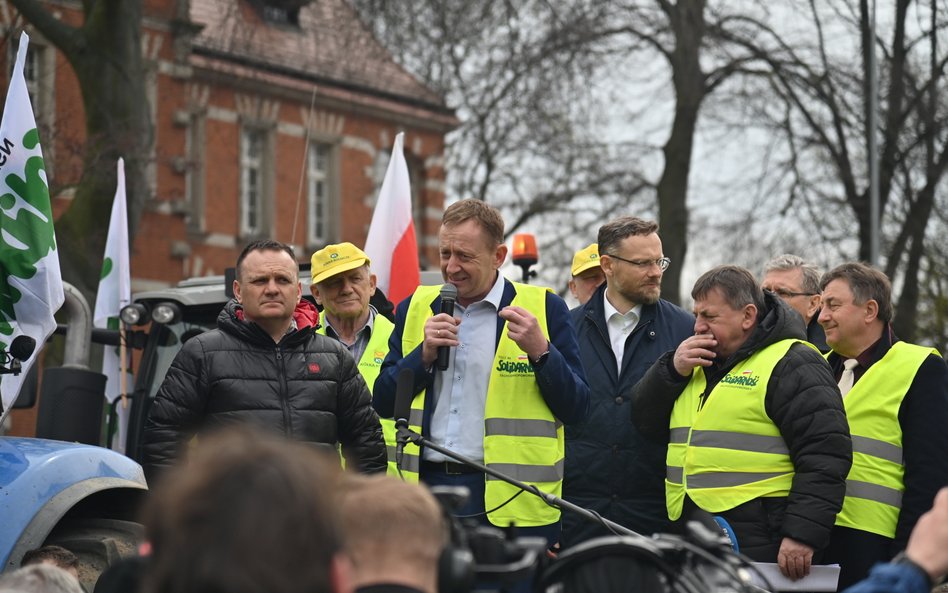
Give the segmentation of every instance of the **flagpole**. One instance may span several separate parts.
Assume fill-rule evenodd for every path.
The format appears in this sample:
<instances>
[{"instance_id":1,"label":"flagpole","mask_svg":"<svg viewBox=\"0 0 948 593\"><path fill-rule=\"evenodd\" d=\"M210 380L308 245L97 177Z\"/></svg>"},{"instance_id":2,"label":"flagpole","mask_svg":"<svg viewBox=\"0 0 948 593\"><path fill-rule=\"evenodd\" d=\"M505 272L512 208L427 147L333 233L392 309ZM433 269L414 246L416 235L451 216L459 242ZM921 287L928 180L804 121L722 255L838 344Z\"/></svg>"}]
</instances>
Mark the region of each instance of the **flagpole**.
<instances>
[{"instance_id":1,"label":"flagpole","mask_svg":"<svg viewBox=\"0 0 948 593\"><path fill-rule=\"evenodd\" d=\"M126 331L124 322L120 322L119 336L120 346L119 359L120 357L120 390L121 404L123 409L127 409L128 405L127 392L127 365Z\"/></svg>"}]
</instances>

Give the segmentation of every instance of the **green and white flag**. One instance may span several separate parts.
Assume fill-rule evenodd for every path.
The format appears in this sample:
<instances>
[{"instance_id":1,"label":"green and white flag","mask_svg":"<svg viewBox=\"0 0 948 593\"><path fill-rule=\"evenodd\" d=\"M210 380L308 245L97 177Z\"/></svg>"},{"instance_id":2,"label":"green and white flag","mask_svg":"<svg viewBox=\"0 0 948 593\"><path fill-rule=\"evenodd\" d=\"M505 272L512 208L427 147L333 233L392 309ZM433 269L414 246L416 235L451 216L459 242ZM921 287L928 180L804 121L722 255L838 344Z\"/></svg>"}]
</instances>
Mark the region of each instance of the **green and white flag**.
<instances>
[{"instance_id":1,"label":"green and white flag","mask_svg":"<svg viewBox=\"0 0 948 593\"><path fill-rule=\"evenodd\" d=\"M120 157L117 168L117 186L112 208L103 264L96 300L94 316L94 326L102 328L119 329L119 313L121 308L129 304L131 299L130 278L130 261L125 183L124 161ZM106 347L103 353L102 372L107 378L105 395L111 404L122 394L121 369L121 358L125 348L115 347ZM117 427L111 436L114 449L124 452L124 448L129 410L127 405L117 405L116 410ZM124 386L132 384L128 378Z\"/></svg>"},{"instance_id":2,"label":"green and white flag","mask_svg":"<svg viewBox=\"0 0 948 593\"><path fill-rule=\"evenodd\" d=\"M18 376L2 375L0 390L5 416L18 394L24 378L33 364L41 346L57 326L53 315L65 301L44 162L23 70L30 38L22 32L0 125L0 350L7 351L14 338L20 335L27 335L35 339L38 345Z\"/></svg>"}]
</instances>

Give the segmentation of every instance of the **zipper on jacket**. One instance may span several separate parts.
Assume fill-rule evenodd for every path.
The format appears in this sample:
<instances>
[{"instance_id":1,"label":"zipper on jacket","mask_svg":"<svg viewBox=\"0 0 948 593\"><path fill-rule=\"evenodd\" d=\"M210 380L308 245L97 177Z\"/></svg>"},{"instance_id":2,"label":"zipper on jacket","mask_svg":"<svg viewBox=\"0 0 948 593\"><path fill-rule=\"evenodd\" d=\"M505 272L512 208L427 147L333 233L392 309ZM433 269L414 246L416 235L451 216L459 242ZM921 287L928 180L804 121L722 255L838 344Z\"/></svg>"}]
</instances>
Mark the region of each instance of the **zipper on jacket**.
<instances>
[{"instance_id":1,"label":"zipper on jacket","mask_svg":"<svg viewBox=\"0 0 948 593\"><path fill-rule=\"evenodd\" d=\"M289 402L288 385L286 377L286 371L285 356L282 347L278 345L276 348L276 357L279 369L279 382L280 390L279 397L281 404L286 435L292 438L294 434L289 407Z\"/></svg>"}]
</instances>

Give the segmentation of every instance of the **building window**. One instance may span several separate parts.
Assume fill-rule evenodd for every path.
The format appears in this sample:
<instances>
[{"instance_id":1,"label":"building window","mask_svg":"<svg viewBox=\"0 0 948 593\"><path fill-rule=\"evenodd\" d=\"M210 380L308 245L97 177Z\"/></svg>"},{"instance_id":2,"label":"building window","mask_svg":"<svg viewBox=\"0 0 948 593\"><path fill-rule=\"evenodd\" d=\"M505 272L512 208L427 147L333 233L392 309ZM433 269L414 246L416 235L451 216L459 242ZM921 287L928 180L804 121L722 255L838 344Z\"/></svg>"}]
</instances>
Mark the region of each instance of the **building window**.
<instances>
[{"instance_id":1,"label":"building window","mask_svg":"<svg viewBox=\"0 0 948 593\"><path fill-rule=\"evenodd\" d=\"M257 7L266 22L278 25L299 26L299 18L300 6L309 3L296 0L253 0L253 4Z\"/></svg>"},{"instance_id":2,"label":"building window","mask_svg":"<svg viewBox=\"0 0 948 593\"><path fill-rule=\"evenodd\" d=\"M313 142L308 152L307 175L308 185L307 189L308 209L308 244L313 246L331 243L333 226L332 221L332 173L331 169L332 157L332 148L329 144Z\"/></svg>"},{"instance_id":3,"label":"building window","mask_svg":"<svg viewBox=\"0 0 948 593\"><path fill-rule=\"evenodd\" d=\"M265 184L264 155L266 136L264 130L247 128L242 131L240 159L241 169L240 218L240 231L242 236L252 236L261 234L264 229L263 208Z\"/></svg>"},{"instance_id":4,"label":"building window","mask_svg":"<svg viewBox=\"0 0 948 593\"><path fill-rule=\"evenodd\" d=\"M421 190L424 182L423 175L423 163L411 154L407 152L403 152L409 175L410 192L412 208L412 217L420 252L423 242L422 232L424 228L425 205L421 198ZM379 150L376 155L372 168L372 173L375 184L374 196L377 202L392 155L391 150Z\"/></svg>"}]
</instances>

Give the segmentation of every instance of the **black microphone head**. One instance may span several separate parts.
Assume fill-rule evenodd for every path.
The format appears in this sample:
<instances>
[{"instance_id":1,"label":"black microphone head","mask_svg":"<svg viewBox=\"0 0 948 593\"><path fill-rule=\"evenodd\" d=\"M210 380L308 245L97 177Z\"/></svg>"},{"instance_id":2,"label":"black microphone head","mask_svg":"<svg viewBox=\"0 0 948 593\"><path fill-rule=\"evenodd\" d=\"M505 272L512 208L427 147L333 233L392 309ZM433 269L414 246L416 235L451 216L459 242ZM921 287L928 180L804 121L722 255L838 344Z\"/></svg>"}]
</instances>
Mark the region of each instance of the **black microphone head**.
<instances>
[{"instance_id":1,"label":"black microphone head","mask_svg":"<svg viewBox=\"0 0 948 593\"><path fill-rule=\"evenodd\" d=\"M448 283L444 283L440 291L440 296L442 300L447 300L456 301L458 293L457 288L455 285Z\"/></svg>"},{"instance_id":2,"label":"black microphone head","mask_svg":"<svg viewBox=\"0 0 948 593\"><path fill-rule=\"evenodd\" d=\"M24 362L28 360L35 350L36 344L36 340L30 336L24 335L20 335L15 338L10 345L9 354L15 359Z\"/></svg>"},{"instance_id":3,"label":"black microphone head","mask_svg":"<svg viewBox=\"0 0 948 593\"><path fill-rule=\"evenodd\" d=\"M409 368L404 368L399 371L396 381L394 416L396 420L402 419L406 420L410 417L411 403L414 396L414 371Z\"/></svg>"}]
</instances>

